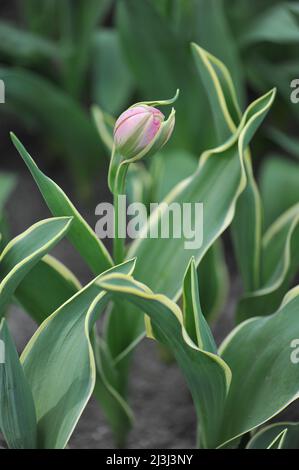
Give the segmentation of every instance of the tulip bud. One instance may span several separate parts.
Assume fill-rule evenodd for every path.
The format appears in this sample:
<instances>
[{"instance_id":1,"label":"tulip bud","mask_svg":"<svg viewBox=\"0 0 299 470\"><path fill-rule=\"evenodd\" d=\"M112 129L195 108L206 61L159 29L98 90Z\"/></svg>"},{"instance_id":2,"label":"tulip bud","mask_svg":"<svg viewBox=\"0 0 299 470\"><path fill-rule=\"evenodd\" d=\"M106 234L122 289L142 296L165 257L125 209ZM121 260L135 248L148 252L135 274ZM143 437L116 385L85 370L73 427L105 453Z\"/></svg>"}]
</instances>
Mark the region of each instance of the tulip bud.
<instances>
[{"instance_id":1,"label":"tulip bud","mask_svg":"<svg viewBox=\"0 0 299 470\"><path fill-rule=\"evenodd\" d=\"M169 139L173 131L175 123L175 111L173 107L166 121L162 112L153 106L162 106L169 105L175 102L179 94L179 90L177 90L175 96L168 100L140 102L135 104L120 115L115 124L114 131L114 138L112 152L109 169L108 184L110 189L113 194L123 194L124 190L127 171L130 164L142 159L143 157L153 155L163 147Z\"/></svg>"},{"instance_id":2,"label":"tulip bud","mask_svg":"<svg viewBox=\"0 0 299 470\"><path fill-rule=\"evenodd\" d=\"M114 130L114 140L117 150L126 158L134 158L148 147L152 147L156 143L156 139L163 134L163 138L161 142L159 139L159 147L163 146L169 138L173 130L174 124L174 115L169 124L164 121L165 117L163 113L155 107L145 104L141 104L132 107L122 113L116 122ZM167 129L162 128L167 124Z\"/></svg>"}]
</instances>

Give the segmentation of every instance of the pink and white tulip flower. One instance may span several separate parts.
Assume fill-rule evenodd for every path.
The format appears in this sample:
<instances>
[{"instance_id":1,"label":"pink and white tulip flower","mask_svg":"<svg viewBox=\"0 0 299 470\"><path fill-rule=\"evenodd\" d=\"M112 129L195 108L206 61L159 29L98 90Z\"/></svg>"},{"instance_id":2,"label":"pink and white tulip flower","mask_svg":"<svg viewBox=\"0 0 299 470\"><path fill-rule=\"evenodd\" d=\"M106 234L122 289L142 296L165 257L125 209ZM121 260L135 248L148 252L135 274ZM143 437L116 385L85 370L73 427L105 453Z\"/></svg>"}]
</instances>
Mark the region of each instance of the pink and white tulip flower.
<instances>
[{"instance_id":1,"label":"pink and white tulip flower","mask_svg":"<svg viewBox=\"0 0 299 470\"><path fill-rule=\"evenodd\" d=\"M128 109L120 115L116 122L114 129L114 142L117 149L125 158L135 158L142 153L147 153L146 149L150 150L154 147L156 151L164 145L169 139L172 133L175 121L174 110L166 121L163 113L155 107L144 104L139 104Z\"/></svg>"}]
</instances>

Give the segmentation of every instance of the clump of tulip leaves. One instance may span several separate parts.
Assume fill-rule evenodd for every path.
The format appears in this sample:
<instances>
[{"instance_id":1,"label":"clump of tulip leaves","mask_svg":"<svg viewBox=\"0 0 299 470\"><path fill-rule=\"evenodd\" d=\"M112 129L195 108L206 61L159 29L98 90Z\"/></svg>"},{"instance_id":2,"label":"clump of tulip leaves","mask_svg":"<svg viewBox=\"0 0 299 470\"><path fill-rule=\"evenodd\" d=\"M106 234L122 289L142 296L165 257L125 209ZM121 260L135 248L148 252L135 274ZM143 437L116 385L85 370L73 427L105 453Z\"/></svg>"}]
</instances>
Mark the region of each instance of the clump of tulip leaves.
<instances>
[{"instance_id":1,"label":"clump of tulip leaves","mask_svg":"<svg viewBox=\"0 0 299 470\"><path fill-rule=\"evenodd\" d=\"M262 222L264 209L253 171L250 144L272 106L276 90L271 90L251 103L245 110L240 109L230 73L223 63L196 44L191 45L199 76L208 92L212 113L209 118L218 139L214 147L206 150L194 164L184 160L184 151L174 154L177 164L167 179L159 167L160 160L152 156L146 167L139 158L125 158L114 149L112 131L115 119L104 115L98 107L93 109L100 136L112 153L108 184L115 196L126 191L131 201L162 201L167 195L167 202L189 203L202 202L204 206L204 240L200 249L184 250L184 239L142 238L124 246L123 240L115 240L112 257L59 186L41 171L16 136L12 134L12 141L27 166L51 212L52 218L38 222L6 245L1 255L0 313L1 317L0 338L5 342L5 363L0 364L0 427L8 448L64 448L92 394L96 397L114 433L117 445L124 445L134 419L127 391L132 355L136 346L147 336L172 352L191 392L198 424L197 445L201 448L291 448L299 446L299 429L296 423L265 424L299 397L299 369L290 359L292 341L299 336L299 286L290 288L299 265L299 202L277 209L274 195L265 215L267 226ZM235 255L243 285L243 292L236 309L236 326L220 346L216 345L209 325L215 321L225 302L228 278L223 256L221 236L227 228L231 231ZM9 304L16 300L40 326L19 358L5 318ZM48 252L64 237L68 239L84 259L94 276L90 283L82 287L76 277ZM273 194L272 166L265 176L262 191L270 188ZM105 315L105 328L99 336L95 322ZM149 217L145 231L161 221L158 217ZM155 106L168 105L175 100L151 102ZM139 156L146 156L150 148Z\"/></svg>"}]
</instances>

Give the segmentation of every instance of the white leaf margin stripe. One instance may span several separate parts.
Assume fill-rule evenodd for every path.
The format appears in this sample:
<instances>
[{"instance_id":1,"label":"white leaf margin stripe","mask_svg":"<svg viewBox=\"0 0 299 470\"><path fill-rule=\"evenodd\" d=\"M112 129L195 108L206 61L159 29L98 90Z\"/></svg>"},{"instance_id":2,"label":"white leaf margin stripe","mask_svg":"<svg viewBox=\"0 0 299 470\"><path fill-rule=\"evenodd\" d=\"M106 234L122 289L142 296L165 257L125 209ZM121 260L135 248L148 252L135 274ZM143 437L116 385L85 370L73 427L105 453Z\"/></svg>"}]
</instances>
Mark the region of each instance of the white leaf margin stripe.
<instances>
[{"instance_id":1,"label":"white leaf margin stripe","mask_svg":"<svg viewBox=\"0 0 299 470\"><path fill-rule=\"evenodd\" d=\"M145 285L135 280L132 276L114 273L116 274L104 275L99 282L99 283L104 290L114 291L128 293L138 297L144 298L146 300L152 300L158 302L167 307L170 312L176 317L180 325L182 333L182 336L187 346L211 358L221 366L224 371L226 379L227 392L228 392L231 380L231 371L229 367L222 358L217 355L204 350L196 346L189 336L184 326L183 314L178 305L171 300L166 296L162 294L155 294ZM129 287L115 286L108 281L119 280L128 281L136 287Z\"/></svg>"},{"instance_id":2,"label":"white leaf margin stripe","mask_svg":"<svg viewBox=\"0 0 299 470\"><path fill-rule=\"evenodd\" d=\"M19 149L26 153L27 161L35 167L39 174L40 174L45 178L56 188L57 192L63 196L73 213L75 218L79 219L82 224L90 235L95 239L103 255L111 266L113 266L113 262L112 258L110 254L103 243L98 239L95 233L73 204L71 201L57 183L41 171L29 153L14 133L10 133L12 140L18 151L21 155L27 165L28 165L25 158L23 158L22 154ZM36 178L32 175L34 179Z\"/></svg>"},{"instance_id":3,"label":"white leaf margin stripe","mask_svg":"<svg viewBox=\"0 0 299 470\"><path fill-rule=\"evenodd\" d=\"M287 305L291 301L295 299L295 297L299 296L299 284L286 294L279 308L276 312L269 316L265 317L254 317L244 321L233 330L225 339L222 343L219 348L219 352L220 356L222 356L226 348L231 341L238 332L243 328L249 324L257 321L262 322L266 322L273 316L279 313L281 309ZM258 427L262 426L280 413L288 407L288 406L299 398L299 384L298 386L298 392L286 403L277 411L269 417L258 424L259 425L254 426L222 443L216 448L220 448L219 449L223 447L234 440L242 436L246 433L252 431Z\"/></svg>"},{"instance_id":4,"label":"white leaf margin stripe","mask_svg":"<svg viewBox=\"0 0 299 470\"><path fill-rule=\"evenodd\" d=\"M47 248L52 246L55 242L60 240L67 231L72 221L72 217L57 217L55 218L45 219L45 220L38 222L19 235L14 239L10 241L1 254L0 259L0 263L8 252L12 249L15 243L20 241L25 238L31 233L39 226L48 224L54 222L58 220L62 221L65 220L65 226L61 228L53 238L44 245L37 250L32 253L14 266L6 276L2 280L0 284L0 296L9 281L20 268L28 263L39 255L44 253Z\"/></svg>"}]
</instances>

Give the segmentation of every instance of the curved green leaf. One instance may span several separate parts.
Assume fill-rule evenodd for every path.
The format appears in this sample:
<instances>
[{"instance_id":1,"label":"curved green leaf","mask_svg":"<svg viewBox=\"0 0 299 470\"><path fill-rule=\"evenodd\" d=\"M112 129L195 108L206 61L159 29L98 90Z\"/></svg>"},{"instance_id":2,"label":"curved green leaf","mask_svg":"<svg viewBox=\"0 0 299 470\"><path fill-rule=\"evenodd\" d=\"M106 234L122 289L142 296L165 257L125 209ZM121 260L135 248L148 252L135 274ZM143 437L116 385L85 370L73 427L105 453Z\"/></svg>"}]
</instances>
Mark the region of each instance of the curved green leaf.
<instances>
[{"instance_id":1,"label":"curved green leaf","mask_svg":"<svg viewBox=\"0 0 299 470\"><path fill-rule=\"evenodd\" d=\"M218 143L221 144L235 132L241 119L241 113L232 79L228 70L222 62L211 54L196 44L192 42L192 49L196 65L208 95L210 106L214 121L215 128L218 136Z\"/></svg>"},{"instance_id":2,"label":"curved green leaf","mask_svg":"<svg viewBox=\"0 0 299 470\"><path fill-rule=\"evenodd\" d=\"M105 414L111 425L118 444L121 448L124 446L127 434L132 425L133 419L133 414L127 402L128 388L128 372L132 358L132 353L135 348L145 336L143 317L135 306L123 300L119 301L115 298L112 307L108 313L103 334L104 339L95 337L95 353L97 368L97 380L95 390L95 394L98 399Z\"/></svg>"},{"instance_id":3,"label":"curved green leaf","mask_svg":"<svg viewBox=\"0 0 299 470\"><path fill-rule=\"evenodd\" d=\"M267 448L268 449L281 449L283 448L287 433L288 429L284 429L277 435L269 445Z\"/></svg>"},{"instance_id":4,"label":"curved green leaf","mask_svg":"<svg viewBox=\"0 0 299 470\"><path fill-rule=\"evenodd\" d=\"M139 313L145 312L150 317L155 337L172 351L184 375L191 392L199 419L200 425L200 439L202 447L213 447L215 443L217 430L222 413L231 378L230 370L225 363L215 354L197 347L193 342L185 329L182 313L176 304L163 295L155 294L144 285L136 281L130 276L113 274L103 276L99 282L102 288L110 292L117 298L131 302L139 308Z\"/></svg>"},{"instance_id":5,"label":"curved green leaf","mask_svg":"<svg viewBox=\"0 0 299 470\"><path fill-rule=\"evenodd\" d=\"M101 241L97 238L95 234L87 223L82 217L63 191L54 181L41 172L29 154L21 143L13 133L11 137L15 146L28 168L36 182L47 205L54 216L73 216L73 223L68 235L69 239L85 260L92 270L94 274L98 274L112 266L112 260L107 250Z\"/></svg>"},{"instance_id":6,"label":"curved green leaf","mask_svg":"<svg viewBox=\"0 0 299 470\"><path fill-rule=\"evenodd\" d=\"M225 409L218 439L222 445L261 425L279 413L291 403L299 397L299 368L291 359L292 348L291 344L294 339L299 337L298 311L299 305L299 291L298 287L289 292L278 311L273 315L263 318L253 318L236 327L224 342L220 349L221 357L228 365L232 372L232 381L225 405Z\"/></svg>"},{"instance_id":7,"label":"curved green leaf","mask_svg":"<svg viewBox=\"0 0 299 470\"><path fill-rule=\"evenodd\" d=\"M94 393L100 404L102 409L108 420L115 436L118 447L124 447L126 437L128 432L132 426L134 419L133 413L129 406L123 397L125 395L122 377L115 361L111 355L108 347L104 340L94 333L93 347L95 356L96 368L96 381ZM118 315L122 315L123 311L118 311Z\"/></svg>"},{"instance_id":8,"label":"curved green leaf","mask_svg":"<svg viewBox=\"0 0 299 470\"><path fill-rule=\"evenodd\" d=\"M188 177L197 170L198 162L195 156L184 150L176 150L178 149L169 150L163 147L163 151L159 152L151 158L149 172L151 179L151 187L150 202L158 202L164 199L167 195L179 182Z\"/></svg>"},{"instance_id":9,"label":"curved green leaf","mask_svg":"<svg viewBox=\"0 0 299 470\"><path fill-rule=\"evenodd\" d=\"M247 449L267 449L271 444L275 440L280 436L280 442L281 440L281 434L286 431L283 441L280 448L287 449L299 449L299 423L283 422L281 423L274 423L258 431L251 439L247 445Z\"/></svg>"},{"instance_id":10,"label":"curved green leaf","mask_svg":"<svg viewBox=\"0 0 299 470\"><path fill-rule=\"evenodd\" d=\"M190 31L190 27L186 28L182 23L181 28L187 29L193 41L199 44L221 60L229 69L231 73L238 92L238 96L243 104L245 94L245 90L243 73L243 68L240 59L240 53L238 49L238 45L232 32L228 17L232 6L228 9L225 0L198 0L195 2L188 2L191 6L190 10L191 16L189 20L193 26L194 31ZM186 5L186 2L180 2L183 9Z\"/></svg>"},{"instance_id":11,"label":"curved green leaf","mask_svg":"<svg viewBox=\"0 0 299 470\"><path fill-rule=\"evenodd\" d=\"M198 280L194 258L192 258L188 267L184 278L183 297L183 306L184 324L187 332L194 343L200 348L215 354L217 353L217 348L208 325L202 312L199 297Z\"/></svg>"},{"instance_id":12,"label":"curved green leaf","mask_svg":"<svg viewBox=\"0 0 299 470\"><path fill-rule=\"evenodd\" d=\"M32 394L21 365L19 359L14 343L4 319L0 320L0 342L1 347L0 362L0 428L7 444L9 448L15 449L36 448L37 442L36 414Z\"/></svg>"},{"instance_id":13,"label":"curved green leaf","mask_svg":"<svg viewBox=\"0 0 299 470\"><path fill-rule=\"evenodd\" d=\"M281 300L298 269L299 263L298 249L299 241L299 204L296 204L282 215L273 223L265 234L263 238L261 258L262 262L261 284L259 289L244 295L239 303L237 310L237 318L239 322L251 317L269 314L279 306Z\"/></svg>"},{"instance_id":14,"label":"curved green leaf","mask_svg":"<svg viewBox=\"0 0 299 470\"><path fill-rule=\"evenodd\" d=\"M96 372L94 356L89 335L92 327L100 312L102 312L109 299L103 292L99 284L101 274L71 298L44 321L28 343L21 357L25 375L31 388L36 409L37 419L38 447L43 448L64 448L94 389ZM111 268L110 272L131 273L134 268L134 260L130 260L119 266Z\"/></svg>"},{"instance_id":15,"label":"curved green leaf","mask_svg":"<svg viewBox=\"0 0 299 470\"><path fill-rule=\"evenodd\" d=\"M72 219L69 217L59 217L48 219L38 222L11 241L10 241L1 254L0 259L0 273L1 277L0 290L0 315L5 314L5 309L16 289L25 276L54 245L59 242L69 229Z\"/></svg>"},{"instance_id":16,"label":"curved green leaf","mask_svg":"<svg viewBox=\"0 0 299 470\"><path fill-rule=\"evenodd\" d=\"M291 343L299 334L298 318L299 296L299 286L288 294L277 313L269 317L252 319L237 327L225 341L221 348L221 357L224 362L219 362L219 357L196 347L183 326L183 315L175 304L163 295L155 295L146 287L129 276L112 274L101 277L100 286L120 299L125 299L139 307L140 313L145 312L149 315L155 337L172 350L185 377L193 397L199 420L201 435L201 445L205 447L222 447L259 426L280 412L299 396L299 373L297 365L291 361ZM221 375L225 373L226 381L222 382ZM230 370L233 375L230 382ZM216 398L217 404L213 403Z\"/></svg>"},{"instance_id":17,"label":"curved green leaf","mask_svg":"<svg viewBox=\"0 0 299 470\"><path fill-rule=\"evenodd\" d=\"M233 239L237 260L244 284L246 290L256 287L259 281L261 233L262 227L261 203L259 194L253 173L249 149L246 149L244 157L244 163L247 181L246 187L240 196L237 203L235 217L232 226ZM214 123L220 142L228 138L236 131L241 119L241 114L234 85L232 79L228 70L222 62L197 45L192 45L196 63L200 73L208 95L214 119Z\"/></svg>"},{"instance_id":18,"label":"curved green leaf","mask_svg":"<svg viewBox=\"0 0 299 470\"><path fill-rule=\"evenodd\" d=\"M26 276L18 287L15 293L15 298L33 319L39 324L43 322L48 316L77 292L81 287L79 282L72 272L55 258L49 255L45 255L37 264Z\"/></svg>"}]
</instances>

